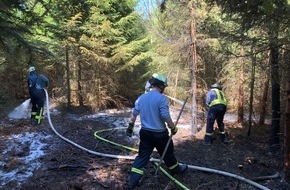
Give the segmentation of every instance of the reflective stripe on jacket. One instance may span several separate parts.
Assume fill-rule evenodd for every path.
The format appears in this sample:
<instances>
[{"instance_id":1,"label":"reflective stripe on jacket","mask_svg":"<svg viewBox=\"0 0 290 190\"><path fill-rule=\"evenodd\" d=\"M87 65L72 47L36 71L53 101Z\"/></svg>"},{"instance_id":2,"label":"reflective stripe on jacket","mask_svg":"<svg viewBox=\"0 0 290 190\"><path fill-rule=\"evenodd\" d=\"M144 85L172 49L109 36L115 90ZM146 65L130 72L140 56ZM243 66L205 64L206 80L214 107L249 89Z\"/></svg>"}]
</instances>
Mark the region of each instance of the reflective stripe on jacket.
<instances>
[{"instance_id":1,"label":"reflective stripe on jacket","mask_svg":"<svg viewBox=\"0 0 290 190\"><path fill-rule=\"evenodd\" d=\"M227 101L222 91L217 89L211 89L214 90L217 96L217 99L216 99L212 101L211 102L209 106L210 107L218 104L222 104L226 106L227 106Z\"/></svg>"}]
</instances>

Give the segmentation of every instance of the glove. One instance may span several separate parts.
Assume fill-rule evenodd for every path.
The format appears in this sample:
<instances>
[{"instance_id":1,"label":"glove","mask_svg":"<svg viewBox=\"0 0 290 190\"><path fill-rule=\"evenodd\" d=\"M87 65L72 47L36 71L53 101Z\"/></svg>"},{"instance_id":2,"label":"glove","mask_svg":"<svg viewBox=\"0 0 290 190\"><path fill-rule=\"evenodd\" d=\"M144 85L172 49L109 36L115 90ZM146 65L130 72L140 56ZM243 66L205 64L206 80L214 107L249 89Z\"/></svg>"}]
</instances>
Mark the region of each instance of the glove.
<instances>
[{"instance_id":1,"label":"glove","mask_svg":"<svg viewBox=\"0 0 290 190\"><path fill-rule=\"evenodd\" d=\"M174 135L177 133L178 129L175 125L172 129L171 127L171 134Z\"/></svg>"},{"instance_id":2,"label":"glove","mask_svg":"<svg viewBox=\"0 0 290 190\"><path fill-rule=\"evenodd\" d=\"M134 124L133 123L129 123L129 125L127 129L126 130L126 135L130 137L132 137L133 133Z\"/></svg>"}]
</instances>

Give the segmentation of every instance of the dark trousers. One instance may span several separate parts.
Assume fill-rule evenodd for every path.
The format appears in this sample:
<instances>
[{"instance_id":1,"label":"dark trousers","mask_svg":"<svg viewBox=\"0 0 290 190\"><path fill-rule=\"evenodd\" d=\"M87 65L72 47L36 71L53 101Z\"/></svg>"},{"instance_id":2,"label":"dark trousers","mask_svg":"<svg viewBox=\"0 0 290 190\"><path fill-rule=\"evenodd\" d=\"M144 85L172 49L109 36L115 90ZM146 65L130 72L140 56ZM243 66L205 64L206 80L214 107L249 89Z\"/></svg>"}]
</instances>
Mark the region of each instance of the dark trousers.
<instances>
[{"instance_id":1,"label":"dark trousers","mask_svg":"<svg viewBox=\"0 0 290 190\"><path fill-rule=\"evenodd\" d=\"M30 90L30 95L32 107L31 110L31 119L36 119L38 124L40 124L42 119L44 103L45 101L45 94L44 90L36 89L32 89L34 90Z\"/></svg>"},{"instance_id":2,"label":"dark trousers","mask_svg":"<svg viewBox=\"0 0 290 190\"><path fill-rule=\"evenodd\" d=\"M207 118L206 133L208 134L212 134L213 132L213 128L215 120L217 121L217 124L220 132L224 132L224 125L223 121L225 113L226 113L227 107L225 105L219 104L217 105L211 106L209 109Z\"/></svg>"},{"instance_id":3,"label":"dark trousers","mask_svg":"<svg viewBox=\"0 0 290 190\"><path fill-rule=\"evenodd\" d=\"M136 169L143 170L150 159L150 157L154 148L156 148L160 156L162 156L164 150L169 139L169 135L167 130L163 132L154 132L142 129L140 131L140 140L138 156L135 158L130 175L129 181L138 182L139 180L142 176L142 174L134 172L134 168ZM178 163L174 155L174 150L173 141L171 140L170 144L164 157L164 161L167 167L171 169L177 168L178 164Z\"/></svg>"}]
</instances>

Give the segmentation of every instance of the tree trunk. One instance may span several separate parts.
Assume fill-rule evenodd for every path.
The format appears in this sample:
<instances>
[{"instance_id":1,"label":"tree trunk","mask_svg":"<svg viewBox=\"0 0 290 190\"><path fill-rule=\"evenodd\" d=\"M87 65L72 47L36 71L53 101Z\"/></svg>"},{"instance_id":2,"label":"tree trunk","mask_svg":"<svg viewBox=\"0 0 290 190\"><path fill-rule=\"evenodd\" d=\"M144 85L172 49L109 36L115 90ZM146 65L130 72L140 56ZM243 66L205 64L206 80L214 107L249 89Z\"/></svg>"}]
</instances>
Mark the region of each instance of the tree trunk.
<instances>
[{"instance_id":1,"label":"tree trunk","mask_svg":"<svg viewBox=\"0 0 290 190\"><path fill-rule=\"evenodd\" d=\"M243 88L245 79L244 76L244 68L245 64L244 57L245 56L244 51L244 46L242 46L241 50L241 54L240 71L239 85L238 104L238 123L242 123L243 121L244 114L243 110L244 104L244 90Z\"/></svg>"},{"instance_id":2,"label":"tree trunk","mask_svg":"<svg viewBox=\"0 0 290 190\"><path fill-rule=\"evenodd\" d=\"M286 104L286 114L285 131L285 141L284 139L285 147L285 156L284 167L285 179L289 184L290 182L290 78L289 76L288 85Z\"/></svg>"},{"instance_id":3,"label":"tree trunk","mask_svg":"<svg viewBox=\"0 0 290 190\"><path fill-rule=\"evenodd\" d=\"M66 70L67 86L67 107L69 111L71 107L71 95L70 80L70 71L69 56L69 49L67 45L66 46L65 52L66 58Z\"/></svg>"},{"instance_id":4,"label":"tree trunk","mask_svg":"<svg viewBox=\"0 0 290 190\"><path fill-rule=\"evenodd\" d=\"M288 183L290 183L290 72L289 70L288 88L287 92L286 105L285 124L285 138L284 142L285 144L284 161L284 168L285 178Z\"/></svg>"},{"instance_id":5,"label":"tree trunk","mask_svg":"<svg viewBox=\"0 0 290 190\"><path fill-rule=\"evenodd\" d=\"M270 36L269 43L270 41L270 53L271 71L271 75L272 95L272 117L271 130L270 139L269 143L271 148L271 151L275 151L278 150L279 146L279 136L278 136L280 129L280 83L279 70L278 57L279 53L278 44L278 32L275 32L275 30L272 30Z\"/></svg>"},{"instance_id":6,"label":"tree trunk","mask_svg":"<svg viewBox=\"0 0 290 190\"><path fill-rule=\"evenodd\" d=\"M174 94L174 98L176 98L177 94L177 92L178 88L177 90L178 85L179 71L179 69L177 69L175 81L175 87ZM175 105L175 101L173 101L174 103L173 104Z\"/></svg>"},{"instance_id":7,"label":"tree trunk","mask_svg":"<svg viewBox=\"0 0 290 190\"><path fill-rule=\"evenodd\" d=\"M191 17L192 21L191 22L191 35L192 53L192 81L191 85L192 91L192 115L191 132L192 134L196 134L197 132L197 116L196 91L196 42L196 25L194 17L194 10L195 10L194 6L194 2L192 2L191 13Z\"/></svg>"},{"instance_id":8,"label":"tree trunk","mask_svg":"<svg viewBox=\"0 0 290 190\"><path fill-rule=\"evenodd\" d=\"M261 102L260 106L260 110L259 115L260 115L259 120L259 125L264 125L266 112L266 108L268 96L269 82L269 77L267 73L263 88L263 92L260 102Z\"/></svg>"},{"instance_id":9,"label":"tree trunk","mask_svg":"<svg viewBox=\"0 0 290 190\"><path fill-rule=\"evenodd\" d=\"M82 93L81 79L82 77L81 78L82 74L82 72L81 63L79 59L77 64L78 66L77 84L77 88L78 88L77 92L78 92L77 94L79 106L84 106L83 98Z\"/></svg>"},{"instance_id":10,"label":"tree trunk","mask_svg":"<svg viewBox=\"0 0 290 190\"><path fill-rule=\"evenodd\" d=\"M249 137L251 133L252 120L253 106L254 89L255 79L255 72L256 62L256 58L255 51L251 51L252 55L252 67L251 76L250 93L250 98L249 113L249 117L248 121L249 125L247 136ZM253 49L255 45L256 44L253 44Z\"/></svg>"}]
</instances>

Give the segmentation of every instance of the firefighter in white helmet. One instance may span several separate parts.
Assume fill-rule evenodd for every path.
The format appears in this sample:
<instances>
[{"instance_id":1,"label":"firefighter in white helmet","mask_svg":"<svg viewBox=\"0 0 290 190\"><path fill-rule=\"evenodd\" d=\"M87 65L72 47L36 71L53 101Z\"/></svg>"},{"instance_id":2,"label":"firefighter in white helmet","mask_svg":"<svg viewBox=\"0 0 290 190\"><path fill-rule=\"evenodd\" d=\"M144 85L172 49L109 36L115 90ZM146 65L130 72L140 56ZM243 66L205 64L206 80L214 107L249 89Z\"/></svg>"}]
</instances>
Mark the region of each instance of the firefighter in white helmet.
<instances>
[{"instance_id":1,"label":"firefighter in white helmet","mask_svg":"<svg viewBox=\"0 0 290 190\"><path fill-rule=\"evenodd\" d=\"M226 144L228 143L228 139L225 132L225 129L223 121L227 108L227 101L222 89L221 85L217 84L213 84L207 94L206 99L206 104L208 108L208 112L206 128L206 133L204 139L204 144L207 145L211 145L213 141L212 137L213 133L213 126L216 119L217 123L219 130L221 141Z\"/></svg>"},{"instance_id":2,"label":"firefighter in white helmet","mask_svg":"<svg viewBox=\"0 0 290 190\"><path fill-rule=\"evenodd\" d=\"M29 73L29 76L27 81L28 83L29 92L32 106L31 111L31 121L32 125L40 125L42 121L43 117L44 106L45 96L44 88L47 88L49 83L49 81L47 77L42 74L37 74L34 66L32 66L28 69Z\"/></svg>"},{"instance_id":3,"label":"firefighter in white helmet","mask_svg":"<svg viewBox=\"0 0 290 190\"><path fill-rule=\"evenodd\" d=\"M170 115L168 101L166 97L163 93L167 85L167 80L166 76L161 75L157 75L149 79L152 89L147 93L145 93L138 98L133 109L132 114L130 118L129 125L134 126L135 121L137 116L140 115L141 124L140 135L140 141L138 155L135 159L130 172L128 184L128 189L134 189L138 183L143 174L143 170L149 160L151 155L154 148L156 148L160 156L162 155L165 149L167 143L170 138L169 133L167 127L168 127L173 135L177 133L177 128L173 122ZM168 167L172 174L178 174L182 173L187 170L188 166L179 164L174 154L174 146L171 138L169 146L164 157L164 161L167 167Z\"/></svg>"},{"instance_id":4,"label":"firefighter in white helmet","mask_svg":"<svg viewBox=\"0 0 290 190\"><path fill-rule=\"evenodd\" d=\"M145 86L145 93L149 92L152 88L152 87L149 81L150 79L156 77L154 78L158 77L159 74L155 73L150 77L151 78L147 80ZM134 128L134 126L130 125L129 125L126 130L126 135L130 137L132 137Z\"/></svg>"}]
</instances>

